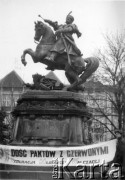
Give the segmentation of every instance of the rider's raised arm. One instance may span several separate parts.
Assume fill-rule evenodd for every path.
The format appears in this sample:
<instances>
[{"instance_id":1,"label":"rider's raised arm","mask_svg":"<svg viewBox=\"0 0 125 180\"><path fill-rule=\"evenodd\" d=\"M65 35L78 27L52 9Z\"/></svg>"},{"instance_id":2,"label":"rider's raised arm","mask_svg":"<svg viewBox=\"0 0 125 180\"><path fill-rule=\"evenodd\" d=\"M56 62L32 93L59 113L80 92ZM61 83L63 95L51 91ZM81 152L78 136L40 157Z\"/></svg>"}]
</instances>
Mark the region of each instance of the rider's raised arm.
<instances>
[{"instance_id":1,"label":"rider's raised arm","mask_svg":"<svg viewBox=\"0 0 125 180\"><path fill-rule=\"evenodd\" d=\"M50 20L46 19L44 19L44 21L54 28L55 31L58 30L59 26L57 21L54 21L54 22Z\"/></svg>"}]
</instances>

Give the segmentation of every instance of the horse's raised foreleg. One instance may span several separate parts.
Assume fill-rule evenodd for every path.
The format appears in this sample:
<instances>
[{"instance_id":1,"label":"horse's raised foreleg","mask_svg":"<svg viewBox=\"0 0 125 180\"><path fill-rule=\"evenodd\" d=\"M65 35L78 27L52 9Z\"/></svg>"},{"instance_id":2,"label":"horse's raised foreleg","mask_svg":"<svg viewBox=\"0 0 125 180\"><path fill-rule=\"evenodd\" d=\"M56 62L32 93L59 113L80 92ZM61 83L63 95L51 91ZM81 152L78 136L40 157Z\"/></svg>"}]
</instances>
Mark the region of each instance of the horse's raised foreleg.
<instances>
[{"instance_id":1,"label":"horse's raised foreleg","mask_svg":"<svg viewBox=\"0 0 125 180\"><path fill-rule=\"evenodd\" d=\"M25 59L26 54L29 54L32 58L35 64L37 62L36 58L35 53L32 49L25 49L23 52L22 57L21 55L21 60L25 67L27 63Z\"/></svg>"}]
</instances>

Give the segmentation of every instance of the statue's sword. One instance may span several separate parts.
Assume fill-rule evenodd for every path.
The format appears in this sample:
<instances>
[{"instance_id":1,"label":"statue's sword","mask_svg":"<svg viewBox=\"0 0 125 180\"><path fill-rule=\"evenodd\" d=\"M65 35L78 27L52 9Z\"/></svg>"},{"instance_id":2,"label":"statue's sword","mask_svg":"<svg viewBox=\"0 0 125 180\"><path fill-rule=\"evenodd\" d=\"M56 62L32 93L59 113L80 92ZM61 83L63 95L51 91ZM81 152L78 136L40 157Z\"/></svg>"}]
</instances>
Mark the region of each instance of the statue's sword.
<instances>
[{"instance_id":1,"label":"statue's sword","mask_svg":"<svg viewBox=\"0 0 125 180\"><path fill-rule=\"evenodd\" d=\"M61 37L65 46L67 54L68 60L69 65L71 65L71 60L69 54L67 45L64 37L62 33L61 32Z\"/></svg>"}]
</instances>

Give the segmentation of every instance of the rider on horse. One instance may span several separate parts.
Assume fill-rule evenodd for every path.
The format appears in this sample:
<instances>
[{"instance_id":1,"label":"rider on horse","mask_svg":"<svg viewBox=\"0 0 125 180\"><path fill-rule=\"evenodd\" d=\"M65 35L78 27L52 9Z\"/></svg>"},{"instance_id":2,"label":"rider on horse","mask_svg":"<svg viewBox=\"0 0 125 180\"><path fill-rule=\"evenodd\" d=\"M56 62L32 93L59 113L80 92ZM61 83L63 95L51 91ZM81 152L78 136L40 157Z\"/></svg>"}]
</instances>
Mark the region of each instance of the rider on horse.
<instances>
[{"instance_id":1,"label":"rider on horse","mask_svg":"<svg viewBox=\"0 0 125 180\"><path fill-rule=\"evenodd\" d=\"M55 32L55 35L53 31L49 26L42 22L35 22L35 33L34 40L38 42L37 47L36 45L36 50L34 51L30 48L24 50L22 56L21 55L21 60L24 65L26 65L25 57L28 53L31 56L34 63L38 63L39 62L44 64L48 66L47 69L49 70L53 70L55 69L60 70L64 70L67 78L71 85L68 88L68 90L72 90L76 88L86 81L92 74L94 72L95 72L99 65L99 61L97 58L93 57L86 58L82 58L81 52L77 47L72 36L75 33L78 37L82 36L75 24L73 24L74 18L69 13L66 18L66 24L64 25L58 25L58 23L57 22L53 22L49 20L43 20L48 23L54 28ZM55 59L56 57L56 61L54 61ZM41 17L40 14L39 17Z\"/></svg>"},{"instance_id":2,"label":"rider on horse","mask_svg":"<svg viewBox=\"0 0 125 180\"><path fill-rule=\"evenodd\" d=\"M78 29L76 25L74 23L73 25L74 18L71 14L70 16L71 11L67 16L66 19L66 24L64 25L58 25L58 22L53 22L49 20L45 19L44 21L48 23L49 25L53 27L55 31L55 36L56 34L57 38L56 42L50 51L50 55L45 58L45 59L49 61L54 62L54 61L58 54L61 54L65 52L69 55L76 56L82 56L81 52L76 45L73 38L72 34L76 34L78 38L82 35L81 34Z\"/></svg>"}]
</instances>

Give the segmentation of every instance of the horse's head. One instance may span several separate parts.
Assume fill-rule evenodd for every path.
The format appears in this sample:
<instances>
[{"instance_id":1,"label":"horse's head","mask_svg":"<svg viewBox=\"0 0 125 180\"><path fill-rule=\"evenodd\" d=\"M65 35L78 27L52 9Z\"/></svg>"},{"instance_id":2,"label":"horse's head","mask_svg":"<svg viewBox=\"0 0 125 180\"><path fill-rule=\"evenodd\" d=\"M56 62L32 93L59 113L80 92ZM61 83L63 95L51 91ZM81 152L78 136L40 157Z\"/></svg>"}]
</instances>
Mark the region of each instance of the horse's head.
<instances>
[{"instance_id":1,"label":"horse's head","mask_svg":"<svg viewBox=\"0 0 125 180\"><path fill-rule=\"evenodd\" d=\"M35 35L34 39L35 41L39 41L42 35L44 34L45 30L45 26L43 22L39 21L35 22Z\"/></svg>"},{"instance_id":2,"label":"horse's head","mask_svg":"<svg viewBox=\"0 0 125 180\"><path fill-rule=\"evenodd\" d=\"M52 29L48 26L42 22L41 21L37 21L36 23L35 21L35 35L34 40L36 41L40 41L45 44L54 44L56 40L56 37Z\"/></svg>"}]
</instances>

